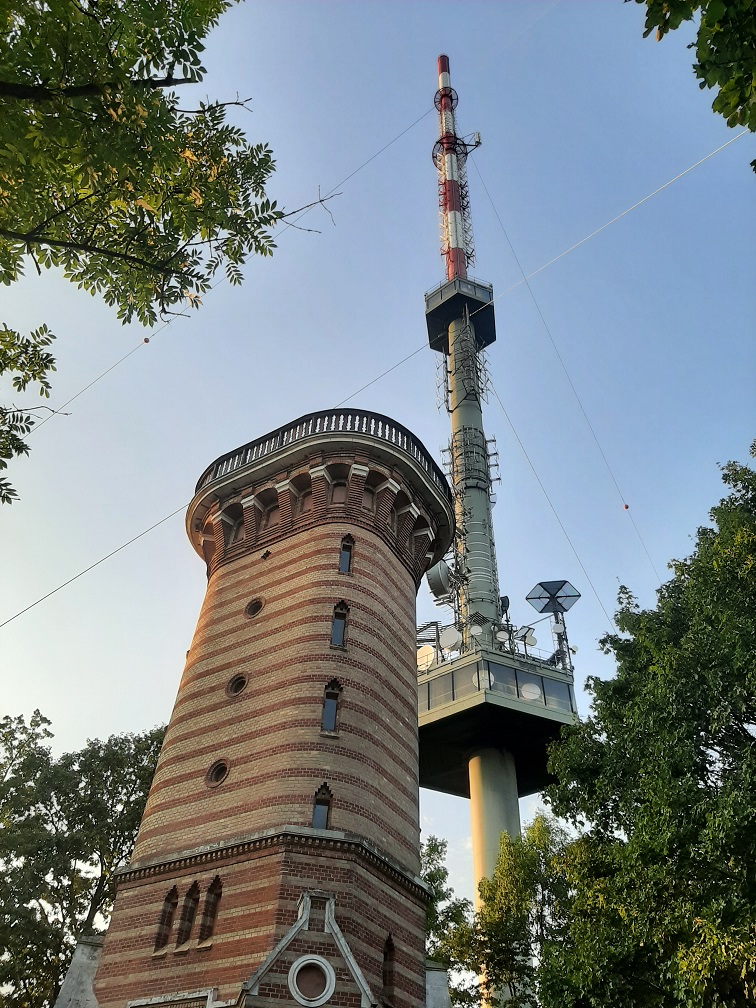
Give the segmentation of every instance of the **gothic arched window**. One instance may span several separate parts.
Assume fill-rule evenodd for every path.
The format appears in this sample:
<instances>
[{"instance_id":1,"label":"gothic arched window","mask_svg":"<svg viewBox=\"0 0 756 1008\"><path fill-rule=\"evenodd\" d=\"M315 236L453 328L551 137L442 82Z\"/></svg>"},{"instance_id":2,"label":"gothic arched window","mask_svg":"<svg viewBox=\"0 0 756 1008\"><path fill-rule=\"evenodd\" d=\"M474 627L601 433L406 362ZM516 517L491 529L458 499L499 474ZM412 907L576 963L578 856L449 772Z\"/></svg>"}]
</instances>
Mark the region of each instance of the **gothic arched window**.
<instances>
[{"instance_id":1,"label":"gothic arched window","mask_svg":"<svg viewBox=\"0 0 756 1008\"><path fill-rule=\"evenodd\" d=\"M189 940L199 901L200 891L198 883L194 882L187 892L183 903L180 917L177 928L176 941L176 947L180 946L184 944Z\"/></svg>"},{"instance_id":2,"label":"gothic arched window","mask_svg":"<svg viewBox=\"0 0 756 1008\"><path fill-rule=\"evenodd\" d=\"M220 899L222 892L222 886L220 878L217 875L208 888L205 898L202 914L200 920L198 938L199 942L207 941L212 935L214 930Z\"/></svg>"},{"instance_id":3,"label":"gothic arched window","mask_svg":"<svg viewBox=\"0 0 756 1008\"><path fill-rule=\"evenodd\" d=\"M178 903L178 892L175 885L166 896L160 913L154 947L155 952L165 947L168 943L175 913Z\"/></svg>"}]
</instances>

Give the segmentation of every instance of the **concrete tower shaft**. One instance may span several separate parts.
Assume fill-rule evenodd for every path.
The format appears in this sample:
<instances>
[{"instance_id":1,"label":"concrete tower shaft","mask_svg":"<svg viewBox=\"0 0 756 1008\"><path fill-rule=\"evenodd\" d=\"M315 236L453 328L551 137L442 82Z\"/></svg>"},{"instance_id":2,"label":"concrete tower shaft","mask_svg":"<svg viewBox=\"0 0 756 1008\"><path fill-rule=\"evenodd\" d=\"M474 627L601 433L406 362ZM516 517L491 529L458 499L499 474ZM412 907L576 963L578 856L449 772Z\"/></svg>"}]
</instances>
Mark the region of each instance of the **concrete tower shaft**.
<instances>
[{"instance_id":1,"label":"concrete tower shaft","mask_svg":"<svg viewBox=\"0 0 756 1008\"><path fill-rule=\"evenodd\" d=\"M217 460L203 475L187 514L187 533L208 567L208 586L130 866L121 874L115 908L95 983L99 1008L154 1004L172 1008L200 1000L210 1008L318 1005L329 1001L345 1008L367 1008L384 998L399 1008L420 1008L424 999L424 891L420 883L414 597L423 571L447 549L453 529L452 497L443 475L419 442L405 428L380 415L348 409L302 418Z\"/></svg>"}]
</instances>

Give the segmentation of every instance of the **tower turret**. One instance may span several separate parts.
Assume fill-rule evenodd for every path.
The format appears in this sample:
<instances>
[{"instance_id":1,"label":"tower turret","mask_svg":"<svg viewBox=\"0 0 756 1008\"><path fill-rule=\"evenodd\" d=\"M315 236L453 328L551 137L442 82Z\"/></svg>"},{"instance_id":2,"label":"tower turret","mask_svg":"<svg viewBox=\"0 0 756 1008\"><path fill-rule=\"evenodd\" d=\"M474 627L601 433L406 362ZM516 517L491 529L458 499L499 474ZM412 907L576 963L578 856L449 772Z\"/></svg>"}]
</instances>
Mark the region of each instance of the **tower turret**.
<instances>
[{"instance_id":1,"label":"tower turret","mask_svg":"<svg viewBox=\"0 0 756 1008\"><path fill-rule=\"evenodd\" d=\"M424 1001L424 888L419 881L418 763L414 649L416 589L425 569L446 551L454 528L451 495L443 474L411 432L384 416L353 410L309 414L218 459L202 475L187 513L187 533L207 567L208 585L131 862L120 876L116 903L93 990L100 1008L155 1005L188 1008L338 1005L342 1008L366 1008L384 1001L398 1008L420 1008Z\"/></svg>"}]
</instances>

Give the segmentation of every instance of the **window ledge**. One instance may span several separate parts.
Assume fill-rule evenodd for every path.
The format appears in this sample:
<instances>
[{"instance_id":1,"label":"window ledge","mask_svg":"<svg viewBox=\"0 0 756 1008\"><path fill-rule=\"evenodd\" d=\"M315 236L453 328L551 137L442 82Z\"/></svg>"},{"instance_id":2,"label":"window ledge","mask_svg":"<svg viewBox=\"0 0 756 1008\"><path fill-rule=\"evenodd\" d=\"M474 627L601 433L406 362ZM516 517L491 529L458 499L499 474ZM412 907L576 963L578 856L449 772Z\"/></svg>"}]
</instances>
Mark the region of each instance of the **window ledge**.
<instances>
[{"instance_id":1,"label":"window ledge","mask_svg":"<svg viewBox=\"0 0 756 1008\"><path fill-rule=\"evenodd\" d=\"M181 945L174 948L174 954L185 954L189 952L191 948L191 942L187 941L187 942Z\"/></svg>"},{"instance_id":2,"label":"window ledge","mask_svg":"<svg viewBox=\"0 0 756 1008\"><path fill-rule=\"evenodd\" d=\"M198 942L196 946L198 950L211 948L213 943L211 937L202 941Z\"/></svg>"},{"instance_id":3,"label":"window ledge","mask_svg":"<svg viewBox=\"0 0 756 1008\"><path fill-rule=\"evenodd\" d=\"M152 952L152 958L158 958L163 957L168 953L168 948L169 947L165 946Z\"/></svg>"},{"instance_id":4,"label":"window ledge","mask_svg":"<svg viewBox=\"0 0 756 1008\"><path fill-rule=\"evenodd\" d=\"M346 645L339 645L331 644L329 645L331 650L345 651L347 650Z\"/></svg>"},{"instance_id":5,"label":"window ledge","mask_svg":"<svg viewBox=\"0 0 756 1008\"><path fill-rule=\"evenodd\" d=\"M322 736L332 738L338 738L340 733L336 730L327 730L321 729L320 734Z\"/></svg>"}]
</instances>

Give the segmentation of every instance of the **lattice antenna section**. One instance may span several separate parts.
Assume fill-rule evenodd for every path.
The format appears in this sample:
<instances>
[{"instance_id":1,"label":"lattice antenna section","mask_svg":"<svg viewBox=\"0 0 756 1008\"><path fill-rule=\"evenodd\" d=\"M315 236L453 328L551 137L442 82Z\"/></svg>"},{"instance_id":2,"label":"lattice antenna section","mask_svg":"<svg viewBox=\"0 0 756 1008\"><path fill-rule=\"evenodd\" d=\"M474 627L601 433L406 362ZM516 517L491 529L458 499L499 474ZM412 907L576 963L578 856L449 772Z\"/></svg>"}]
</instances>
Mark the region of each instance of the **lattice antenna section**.
<instances>
[{"instance_id":1,"label":"lattice antenna section","mask_svg":"<svg viewBox=\"0 0 756 1008\"><path fill-rule=\"evenodd\" d=\"M441 56L438 61L439 77L439 86L434 102L439 114L439 139L433 147L433 159L438 172L438 192L441 242L441 251L446 261L447 279L458 277L467 277L468 268L473 265L475 257L467 178L465 163L469 152L481 144L479 134L475 133L470 144L459 136L457 130L455 112L459 97L450 84L448 56Z\"/></svg>"}]
</instances>

